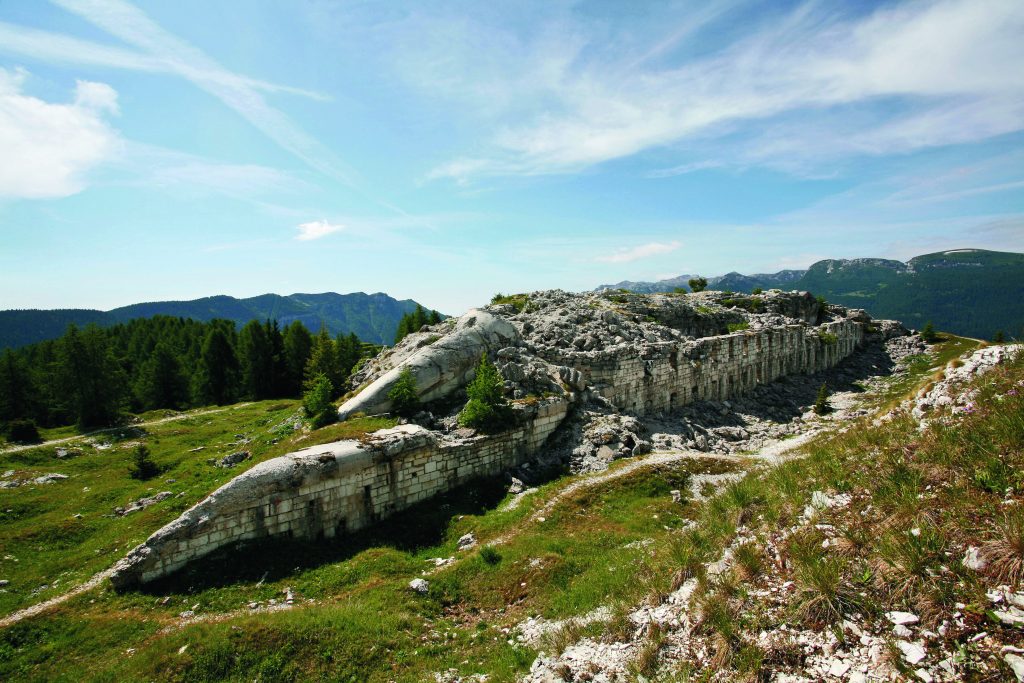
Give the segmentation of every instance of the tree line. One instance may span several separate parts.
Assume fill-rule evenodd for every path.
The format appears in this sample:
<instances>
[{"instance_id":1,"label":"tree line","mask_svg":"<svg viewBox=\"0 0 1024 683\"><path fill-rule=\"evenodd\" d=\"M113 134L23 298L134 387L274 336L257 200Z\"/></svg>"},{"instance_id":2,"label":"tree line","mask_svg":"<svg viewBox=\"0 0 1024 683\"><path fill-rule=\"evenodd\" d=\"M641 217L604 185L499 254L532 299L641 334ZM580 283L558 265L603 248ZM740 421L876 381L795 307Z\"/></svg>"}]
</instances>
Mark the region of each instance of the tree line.
<instances>
[{"instance_id":1,"label":"tree line","mask_svg":"<svg viewBox=\"0 0 1024 683\"><path fill-rule=\"evenodd\" d=\"M424 326L437 324L442 321L442 317L437 310L428 311L418 304L416 309L403 315L399 322L395 337L394 343L397 344L407 335L418 331Z\"/></svg>"},{"instance_id":2,"label":"tree line","mask_svg":"<svg viewBox=\"0 0 1024 683\"><path fill-rule=\"evenodd\" d=\"M360 360L376 354L380 347L360 341L353 333L332 338L323 327L315 336L298 320L281 329L276 321L251 321L239 329L229 320L201 322L185 318L158 316L130 321L107 328L70 326L63 336L15 350L7 349L0 358L0 425L18 420L31 420L42 426L77 425L81 430L118 423L124 411L139 412L162 408L183 409L197 406L300 396L311 382L325 376L329 382L332 400L341 394L344 383Z\"/></svg>"}]
</instances>

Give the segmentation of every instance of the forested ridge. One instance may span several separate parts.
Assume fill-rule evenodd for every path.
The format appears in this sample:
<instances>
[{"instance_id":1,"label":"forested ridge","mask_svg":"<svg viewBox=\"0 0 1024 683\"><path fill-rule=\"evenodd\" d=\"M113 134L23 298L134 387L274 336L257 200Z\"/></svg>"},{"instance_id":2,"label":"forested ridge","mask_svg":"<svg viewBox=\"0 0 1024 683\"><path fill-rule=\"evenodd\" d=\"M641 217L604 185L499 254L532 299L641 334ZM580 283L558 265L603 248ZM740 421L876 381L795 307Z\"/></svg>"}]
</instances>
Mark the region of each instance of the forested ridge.
<instances>
[{"instance_id":1,"label":"forested ridge","mask_svg":"<svg viewBox=\"0 0 1024 683\"><path fill-rule=\"evenodd\" d=\"M61 337L14 350L6 349L0 357L0 425L28 419L43 427L76 424L81 430L118 423L124 413L166 408L177 409L239 401L300 396L308 383L322 377L329 379L332 399L340 395L345 381L361 358L374 355L381 347L363 342L353 333L332 338L324 327L315 335L297 320L282 329L276 321L251 320L239 330L233 321L220 319L204 322L178 317L156 316L103 328L91 324L81 328L71 325Z\"/></svg>"}]
</instances>

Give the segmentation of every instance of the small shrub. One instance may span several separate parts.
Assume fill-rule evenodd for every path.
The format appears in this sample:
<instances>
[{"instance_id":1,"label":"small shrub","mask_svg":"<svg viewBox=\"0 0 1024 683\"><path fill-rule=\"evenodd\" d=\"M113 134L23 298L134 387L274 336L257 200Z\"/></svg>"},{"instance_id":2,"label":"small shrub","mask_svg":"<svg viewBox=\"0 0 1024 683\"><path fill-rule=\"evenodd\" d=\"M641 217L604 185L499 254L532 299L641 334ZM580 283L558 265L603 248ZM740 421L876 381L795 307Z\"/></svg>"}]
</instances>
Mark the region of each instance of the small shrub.
<instances>
[{"instance_id":1,"label":"small shrub","mask_svg":"<svg viewBox=\"0 0 1024 683\"><path fill-rule=\"evenodd\" d=\"M1005 333L1001 330L997 330L993 337L993 342L1001 344L1005 342Z\"/></svg>"},{"instance_id":2,"label":"small shrub","mask_svg":"<svg viewBox=\"0 0 1024 683\"><path fill-rule=\"evenodd\" d=\"M11 421L7 426L5 432L9 441L19 443L38 443L42 440L34 421L27 419L17 419Z\"/></svg>"},{"instance_id":3,"label":"small shrub","mask_svg":"<svg viewBox=\"0 0 1024 683\"><path fill-rule=\"evenodd\" d=\"M763 294L763 289L760 287L755 287L752 291L753 296L754 295L759 295Z\"/></svg>"},{"instance_id":4,"label":"small shrub","mask_svg":"<svg viewBox=\"0 0 1024 683\"><path fill-rule=\"evenodd\" d=\"M813 409L814 412L819 415L823 415L832 411L832 407L829 401L829 393L827 383L823 383L819 389Z\"/></svg>"},{"instance_id":5,"label":"small shrub","mask_svg":"<svg viewBox=\"0 0 1024 683\"><path fill-rule=\"evenodd\" d=\"M473 428L488 432L498 432L508 427L511 420L512 413L504 396L504 383L497 369L484 353L477 368L475 378L467 387L468 402L457 418L461 426Z\"/></svg>"},{"instance_id":6,"label":"small shrub","mask_svg":"<svg viewBox=\"0 0 1024 683\"><path fill-rule=\"evenodd\" d=\"M747 581L751 581L760 576L763 570L763 552L757 544L752 542L746 542L736 547L733 552L734 566L734 571L738 580Z\"/></svg>"},{"instance_id":7,"label":"small shrub","mask_svg":"<svg viewBox=\"0 0 1024 683\"><path fill-rule=\"evenodd\" d=\"M985 545L985 553L990 562L987 571L999 581L1009 584L1014 587L1018 586L1024 579L1024 511L1015 508L1006 514L1003 520L997 523L994 538Z\"/></svg>"},{"instance_id":8,"label":"small shrub","mask_svg":"<svg viewBox=\"0 0 1024 683\"><path fill-rule=\"evenodd\" d=\"M729 323L727 326L729 333L733 333L749 329L750 327L749 322L743 321L745 322L733 323Z\"/></svg>"},{"instance_id":9,"label":"small shrub","mask_svg":"<svg viewBox=\"0 0 1024 683\"><path fill-rule=\"evenodd\" d=\"M700 292L705 291L708 285L706 278L701 277L697 276L699 277L692 278L688 280L688 284L693 292Z\"/></svg>"},{"instance_id":10,"label":"small shrub","mask_svg":"<svg viewBox=\"0 0 1024 683\"><path fill-rule=\"evenodd\" d=\"M331 398L333 391L333 386L329 378L323 374L319 374L310 381L308 388L303 397L303 407L308 418L315 418L322 414L325 410L331 407Z\"/></svg>"},{"instance_id":11,"label":"small shrub","mask_svg":"<svg viewBox=\"0 0 1024 683\"><path fill-rule=\"evenodd\" d=\"M485 564L493 566L499 564L502 559L501 554L492 546L489 545L482 547L479 554L481 559Z\"/></svg>"},{"instance_id":12,"label":"small shrub","mask_svg":"<svg viewBox=\"0 0 1024 683\"><path fill-rule=\"evenodd\" d=\"M843 613L852 612L857 608L861 600L850 581L845 578L846 561L842 558L834 555L826 556L820 548L820 543L816 536L809 534L804 543L799 543L793 550L793 557L795 565L795 577L799 588L796 603L797 615L812 623L832 623L843 617Z\"/></svg>"},{"instance_id":13,"label":"small shrub","mask_svg":"<svg viewBox=\"0 0 1024 683\"><path fill-rule=\"evenodd\" d=\"M526 306L529 298L527 294L523 294L505 295L501 293L497 293L491 298L490 305L497 305L508 304L513 306L517 312L522 312Z\"/></svg>"},{"instance_id":14,"label":"small shrub","mask_svg":"<svg viewBox=\"0 0 1024 683\"><path fill-rule=\"evenodd\" d=\"M920 333L921 339L930 344L938 341L938 336L931 321L928 321Z\"/></svg>"},{"instance_id":15,"label":"small shrub","mask_svg":"<svg viewBox=\"0 0 1024 683\"><path fill-rule=\"evenodd\" d=\"M147 446L143 444L136 447L132 453L131 458L131 463L129 467L129 473L132 478L140 480L147 480L157 476L160 472L160 468L152 458L151 454Z\"/></svg>"},{"instance_id":16,"label":"small shrub","mask_svg":"<svg viewBox=\"0 0 1024 683\"><path fill-rule=\"evenodd\" d=\"M835 346L838 342L838 338L835 334L826 332L822 332L818 335L821 341L825 346Z\"/></svg>"},{"instance_id":17,"label":"small shrub","mask_svg":"<svg viewBox=\"0 0 1024 683\"><path fill-rule=\"evenodd\" d=\"M420 404L415 378L407 365L401 371L397 380L388 393L388 397L392 405L392 411L403 416L409 416L418 411Z\"/></svg>"}]
</instances>

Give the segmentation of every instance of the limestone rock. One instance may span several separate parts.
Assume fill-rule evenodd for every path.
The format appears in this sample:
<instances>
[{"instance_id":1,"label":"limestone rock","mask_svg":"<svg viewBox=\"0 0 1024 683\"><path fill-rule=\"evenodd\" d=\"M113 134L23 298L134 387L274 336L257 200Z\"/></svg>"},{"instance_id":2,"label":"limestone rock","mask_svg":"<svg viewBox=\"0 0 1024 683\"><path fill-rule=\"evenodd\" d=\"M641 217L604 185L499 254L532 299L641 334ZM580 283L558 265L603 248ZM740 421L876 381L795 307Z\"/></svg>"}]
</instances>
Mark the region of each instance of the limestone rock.
<instances>
[{"instance_id":1,"label":"limestone rock","mask_svg":"<svg viewBox=\"0 0 1024 683\"><path fill-rule=\"evenodd\" d=\"M473 309L460 318L452 332L433 343L419 349L403 362L376 379L357 395L344 403L339 409L339 419L343 420L358 412L377 414L389 411L392 406L388 394L404 368L408 368L416 380L417 392L421 401L426 402L445 397L452 392L465 386L472 377L483 353L493 353L502 348L519 343L521 337L515 327L502 318L481 309Z\"/></svg>"},{"instance_id":2,"label":"limestone rock","mask_svg":"<svg viewBox=\"0 0 1024 683\"><path fill-rule=\"evenodd\" d=\"M426 594L429 590L429 582L421 578L415 578L409 582L409 588L413 591L420 594Z\"/></svg>"}]
</instances>

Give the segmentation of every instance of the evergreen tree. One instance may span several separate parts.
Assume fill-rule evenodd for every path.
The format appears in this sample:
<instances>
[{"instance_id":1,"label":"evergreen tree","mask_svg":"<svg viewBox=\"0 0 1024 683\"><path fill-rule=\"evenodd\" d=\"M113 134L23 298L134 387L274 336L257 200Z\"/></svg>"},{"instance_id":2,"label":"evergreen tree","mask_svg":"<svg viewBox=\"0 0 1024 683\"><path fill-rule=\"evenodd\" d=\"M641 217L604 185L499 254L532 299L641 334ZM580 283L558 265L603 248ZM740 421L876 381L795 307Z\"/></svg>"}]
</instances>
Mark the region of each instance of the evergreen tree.
<instances>
[{"instance_id":1,"label":"evergreen tree","mask_svg":"<svg viewBox=\"0 0 1024 683\"><path fill-rule=\"evenodd\" d=\"M688 280L688 284L693 292L702 292L707 288L708 284L706 278L698 276L699 277L692 278Z\"/></svg>"},{"instance_id":2,"label":"evergreen tree","mask_svg":"<svg viewBox=\"0 0 1024 683\"><path fill-rule=\"evenodd\" d=\"M504 396L504 382L496 367L488 359L485 352L476 370L476 375L467 387L468 402L457 418L460 425L493 432L506 428L511 420L511 411Z\"/></svg>"},{"instance_id":3,"label":"evergreen tree","mask_svg":"<svg viewBox=\"0 0 1024 683\"><path fill-rule=\"evenodd\" d=\"M337 413L331 401L334 389L329 378L325 375L319 374L312 378L309 383L309 387L303 397L303 406L307 417L312 419L312 425L314 429L324 426L333 422L337 419Z\"/></svg>"},{"instance_id":4,"label":"evergreen tree","mask_svg":"<svg viewBox=\"0 0 1024 683\"><path fill-rule=\"evenodd\" d=\"M242 394L252 400L262 400L272 396L274 388L274 374L273 351L265 327L253 319L243 327L239 335L238 351Z\"/></svg>"},{"instance_id":5,"label":"evergreen tree","mask_svg":"<svg viewBox=\"0 0 1024 683\"><path fill-rule=\"evenodd\" d=\"M325 377L331 382L332 392L340 390L341 382L338 376L339 372L337 356L334 342L324 326L314 339L310 356L305 372L307 387L321 375Z\"/></svg>"},{"instance_id":6,"label":"evergreen tree","mask_svg":"<svg viewBox=\"0 0 1024 683\"><path fill-rule=\"evenodd\" d=\"M831 412L832 407L829 401L829 393L827 383L823 383L819 389L816 397L816 401L813 407L814 412L819 415L823 415Z\"/></svg>"},{"instance_id":7,"label":"evergreen tree","mask_svg":"<svg viewBox=\"0 0 1024 683\"><path fill-rule=\"evenodd\" d=\"M280 397L298 394L289 394L286 382L287 371L285 361L283 334L277 320L269 321L264 322L264 330L268 341L270 352L270 370L271 374L270 383L271 388L269 396Z\"/></svg>"},{"instance_id":8,"label":"evergreen tree","mask_svg":"<svg viewBox=\"0 0 1024 683\"><path fill-rule=\"evenodd\" d=\"M34 390L32 377L23 361L8 348L0 359L0 422L5 422L18 418L29 418L33 413L33 402Z\"/></svg>"},{"instance_id":9,"label":"evergreen tree","mask_svg":"<svg viewBox=\"0 0 1024 683\"><path fill-rule=\"evenodd\" d=\"M927 343L933 343L938 340L938 336L931 321L928 321L920 333L921 339Z\"/></svg>"},{"instance_id":10,"label":"evergreen tree","mask_svg":"<svg viewBox=\"0 0 1024 683\"><path fill-rule=\"evenodd\" d=\"M200 403L222 405L232 402L237 395L237 388L239 371L237 358L226 333L221 327L213 327L204 340L199 360L199 367L196 375L197 379L196 394Z\"/></svg>"},{"instance_id":11,"label":"evergreen tree","mask_svg":"<svg viewBox=\"0 0 1024 683\"><path fill-rule=\"evenodd\" d=\"M188 402L188 384L178 359L165 342L159 342L150 356L142 365L135 386L135 391L138 402L144 410L159 408L180 408Z\"/></svg>"},{"instance_id":12,"label":"evergreen tree","mask_svg":"<svg viewBox=\"0 0 1024 683\"><path fill-rule=\"evenodd\" d=\"M440 314L437 310L432 310L429 319L429 324L434 325L438 324L442 322L442 318Z\"/></svg>"},{"instance_id":13,"label":"evergreen tree","mask_svg":"<svg viewBox=\"0 0 1024 683\"><path fill-rule=\"evenodd\" d=\"M343 384L351 373L353 368L362 356L362 344L358 338L353 332L348 335L339 334L336 341L336 352L338 363L338 376Z\"/></svg>"},{"instance_id":14,"label":"evergreen tree","mask_svg":"<svg viewBox=\"0 0 1024 683\"><path fill-rule=\"evenodd\" d=\"M405 416L411 416L419 409L420 403L415 379L409 367L405 366L401 371L398 379L388 393L388 397L392 404L392 412Z\"/></svg>"},{"instance_id":15,"label":"evergreen tree","mask_svg":"<svg viewBox=\"0 0 1024 683\"><path fill-rule=\"evenodd\" d=\"M296 320L285 329L283 342L284 348L284 359L286 395L297 396L301 395L305 376L305 370L310 358L313 344L313 338L309 331L301 322Z\"/></svg>"},{"instance_id":16,"label":"evergreen tree","mask_svg":"<svg viewBox=\"0 0 1024 683\"><path fill-rule=\"evenodd\" d=\"M103 332L98 327L91 325L81 331L72 325L58 345L57 380L68 411L81 429L113 424L119 419L125 391L125 379Z\"/></svg>"}]
</instances>

